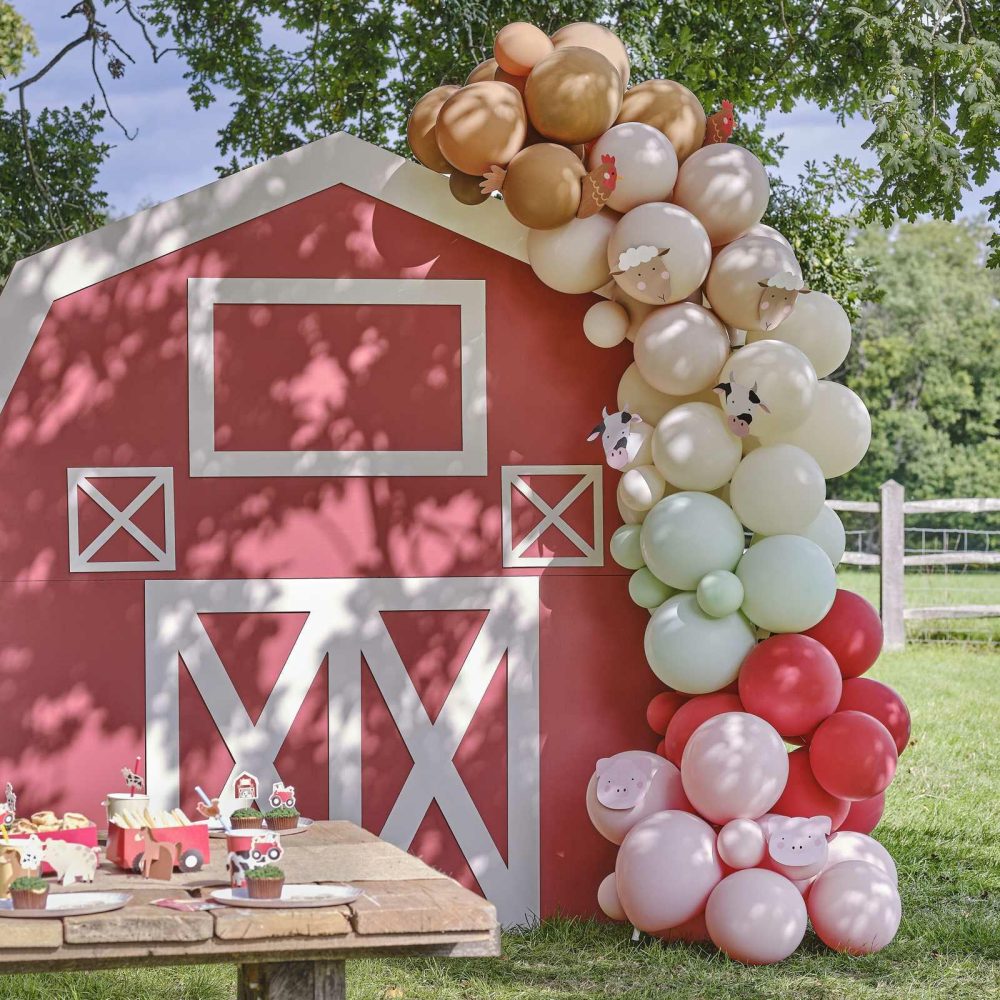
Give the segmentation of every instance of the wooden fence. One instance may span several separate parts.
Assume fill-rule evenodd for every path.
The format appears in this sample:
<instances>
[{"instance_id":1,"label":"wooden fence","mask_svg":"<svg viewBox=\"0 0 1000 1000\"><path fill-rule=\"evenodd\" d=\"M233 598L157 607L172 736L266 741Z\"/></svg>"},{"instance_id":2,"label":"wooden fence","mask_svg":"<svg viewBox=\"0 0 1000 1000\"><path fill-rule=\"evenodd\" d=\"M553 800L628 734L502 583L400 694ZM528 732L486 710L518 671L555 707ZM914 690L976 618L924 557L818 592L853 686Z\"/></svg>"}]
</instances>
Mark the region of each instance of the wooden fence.
<instances>
[{"instance_id":1,"label":"wooden fence","mask_svg":"<svg viewBox=\"0 0 1000 1000\"><path fill-rule=\"evenodd\" d=\"M878 566L880 570L880 600L886 650L899 650L906 646L906 620L916 620L1000 617L1000 605L951 605L907 608L905 604L904 573L907 567L962 566L1000 566L1000 551L940 551L906 555L905 547L905 518L909 515L1000 512L1000 498L967 498L906 501L904 487L892 479L881 485L879 502L829 500L829 504L834 510L878 515L880 532L877 552L846 552L842 562L847 565Z\"/></svg>"}]
</instances>

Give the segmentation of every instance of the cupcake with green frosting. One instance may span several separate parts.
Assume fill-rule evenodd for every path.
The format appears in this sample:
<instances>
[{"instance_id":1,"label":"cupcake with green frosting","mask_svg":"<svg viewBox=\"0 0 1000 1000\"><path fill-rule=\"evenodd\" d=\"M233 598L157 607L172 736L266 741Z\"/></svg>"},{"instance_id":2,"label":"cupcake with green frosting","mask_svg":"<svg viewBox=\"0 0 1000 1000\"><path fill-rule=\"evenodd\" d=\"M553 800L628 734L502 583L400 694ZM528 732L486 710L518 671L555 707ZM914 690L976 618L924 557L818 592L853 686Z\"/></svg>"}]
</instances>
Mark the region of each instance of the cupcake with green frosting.
<instances>
[{"instance_id":1,"label":"cupcake with green frosting","mask_svg":"<svg viewBox=\"0 0 1000 1000\"><path fill-rule=\"evenodd\" d=\"M285 879L284 871L276 866L271 864L246 872L246 883L248 896L253 899L280 899Z\"/></svg>"}]
</instances>

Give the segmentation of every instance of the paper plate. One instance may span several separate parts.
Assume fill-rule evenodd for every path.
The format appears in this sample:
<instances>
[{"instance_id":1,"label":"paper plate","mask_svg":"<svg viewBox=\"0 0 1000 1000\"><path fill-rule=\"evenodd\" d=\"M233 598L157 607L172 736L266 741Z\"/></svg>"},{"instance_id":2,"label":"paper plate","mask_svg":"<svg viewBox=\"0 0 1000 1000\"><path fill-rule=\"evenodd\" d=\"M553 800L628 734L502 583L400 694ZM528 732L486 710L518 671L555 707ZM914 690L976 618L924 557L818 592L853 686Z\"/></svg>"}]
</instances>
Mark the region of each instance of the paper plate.
<instances>
[{"instance_id":1,"label":"paper plate","mask_svg":"<svg viewBox=\"0 0 1000 1000\"><path fill-rule=\"evenodd\" d=\"M250 899L245 889L235 889L229 888L216 890L211 893L211 898L217 902L230 906L252 908L314 908L341 905L353 902L361 896L362 892L349 884L314 885L310 884L285 884L280 899Z\"/></svg>"},{"instance_id":2,"label":"paper plate","mask_svg":"<svg viewBox=\"0 0 1000 1000\"><path fill-rule=\"evenodd\" d=\"M290 836L306 832L313 825L314 820L308 818L300 817L296 829L271 831L267 827L263 827L244 830L235 830L236 835L250 835L268 833L275 833L282 837ZM209 837L220 839L226 837L226 832L220 824L213 822L209 824Z\"/></svg>"},{"instance_id":3,"label":"paper plate","mask_svg":"<svg viewBox=\"0 0 1000 1000\"><path fill-rule=\"evenodd\" d=\"M125 906L132 898L131 893L105 892L91 892L87 891L55 894L50 891L45 910L15 910L10 899L0 900L0 917L35 919L54 918L94 914L117 910Z\"/></svg>"}]
</instances>

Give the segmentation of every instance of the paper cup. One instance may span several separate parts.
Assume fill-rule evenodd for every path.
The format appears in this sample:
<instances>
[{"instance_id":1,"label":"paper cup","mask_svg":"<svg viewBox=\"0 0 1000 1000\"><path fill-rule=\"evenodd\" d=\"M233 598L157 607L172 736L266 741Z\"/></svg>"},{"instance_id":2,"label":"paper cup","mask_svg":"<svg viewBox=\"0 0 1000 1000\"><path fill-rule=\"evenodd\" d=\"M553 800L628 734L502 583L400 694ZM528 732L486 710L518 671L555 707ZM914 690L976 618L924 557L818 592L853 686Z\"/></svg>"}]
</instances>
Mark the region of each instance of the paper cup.
<instances>
[{"instance_id":1,"label":"paper cup","mask_svg":"<svg viewBox=\"0 0 1000 1000\"><path fill-rule=\"evenodd\" d=\"M232 834L226 833L227 867L229 871L231 887L236 888L243 884L242 874L239 869L232 865L229 859L233 853L248 856L250 851L253 835L236 832Z\"/></svg>"},{"instance_id":2,"label":"paper cup","mask_svg":"<svg viewBox=\"0 0 1000 1000\"><path fill-rule=\"evenodd\" d=\"M109 793L104 803L107 811L107 815L109 826L113 817L122 815L124 811L139 812L141 815L142 810L149 807L150 800L148 795L138 793L134 795L127 793Z\"/></svg>"}]
</instances>

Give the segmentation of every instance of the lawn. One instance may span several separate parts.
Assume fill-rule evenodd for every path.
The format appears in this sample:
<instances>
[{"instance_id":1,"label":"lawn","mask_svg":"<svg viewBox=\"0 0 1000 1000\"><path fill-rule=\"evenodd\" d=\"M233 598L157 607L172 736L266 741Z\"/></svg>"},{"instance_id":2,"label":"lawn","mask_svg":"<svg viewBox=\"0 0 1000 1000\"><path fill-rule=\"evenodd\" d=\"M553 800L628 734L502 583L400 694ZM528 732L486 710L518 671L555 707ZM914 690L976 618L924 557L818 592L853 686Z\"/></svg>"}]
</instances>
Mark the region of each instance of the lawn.
<instances>
[{"instance_id":1,"label":"lawn","mask_svg":"<svg viewBox=\"0 0 1000 1000\"><path fill-rule=\"evenodd\" d=\"M894 943L879 955L855 960L830 953L809 934L800 952L781 965L753 970L729 961L705 946L631 946L626 928L586 922L548 921L528 931L505 934L502 959L469 961L413 960L349 962L349 995L355 1000L459 1000L548 1000L589 997L637 1000L661 996L687 1000L739 997L754 1000L945 998L959 1000L1000 995L1000 801L997 794L1000 754L996 733L1000 715L1000 658L995 653L952 647L913 646L903 654L883 657L873 674L898 688L912 708L915 736L889 794L887 814L876 832L897 860L904 908L903 925ZM0 1000L233 1000L236 975L231 967L195 968L81 975L0 977Z\"/></svg>"}]
</instances>

